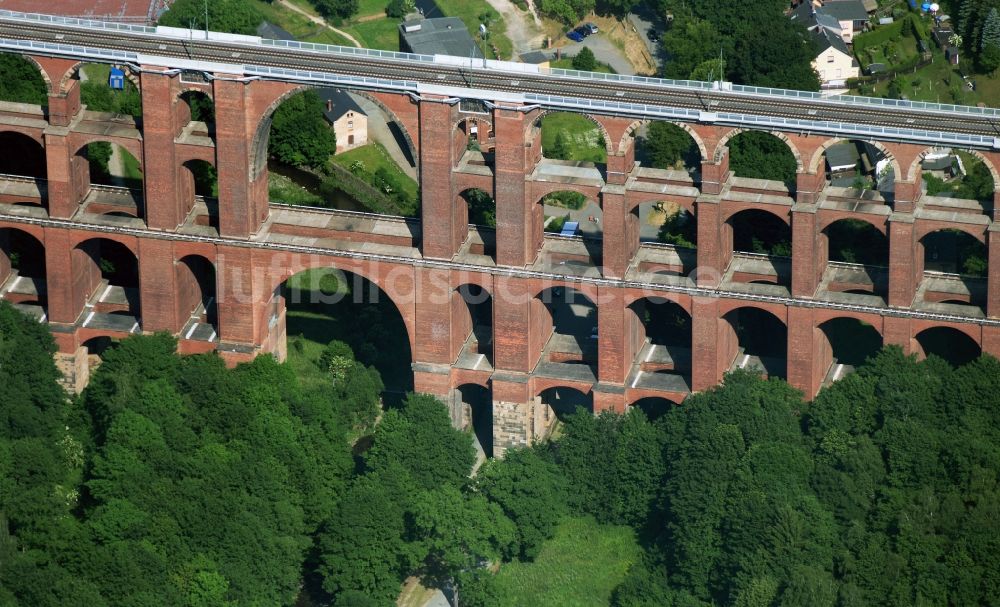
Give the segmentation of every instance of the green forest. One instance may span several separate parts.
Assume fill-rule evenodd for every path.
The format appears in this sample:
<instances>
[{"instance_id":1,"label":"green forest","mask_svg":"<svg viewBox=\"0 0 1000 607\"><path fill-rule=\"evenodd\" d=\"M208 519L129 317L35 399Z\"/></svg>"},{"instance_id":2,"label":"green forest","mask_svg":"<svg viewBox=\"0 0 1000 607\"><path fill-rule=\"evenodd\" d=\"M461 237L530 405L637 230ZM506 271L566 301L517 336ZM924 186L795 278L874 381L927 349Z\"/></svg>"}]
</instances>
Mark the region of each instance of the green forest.
<instances>
[{"instance_id":1,"label":"green forest","mask_svg":"<svg viewBox=\"0 0 1000 607\"><path fill-rule=\"evenodd\" d=\"M986 356L956 370L936 357L919 362L890 347L808 403L786 383L740 372L729 375L722 386L691 396L682 406L646 413L636 407L625 415L578 413L568 419L557 438L489 460L473 475L472 435L451 428L445 405L426 395L409 395L400 406L382 410L378 372L357 362L349 346L335 340L314 361L329 376L326 385L301 382L291 367L266 356L229 370L216 355L179 356L167 335L129 337L110 350L80 397L68 397L57 382L53 341L46 328L2 303L0 313L0 605L66 606L394 605L404 578L417 575L427 586L457 588L467 607L514 604L534 570L591 538L590 557L606 564L608 598L583 598L617 607L939 605L993 604L1000 600L998 465L1000 461L1000 362ZM575 589L549 585L538 604L561 604L558 593Z\"/></svg>"}]
</instances>

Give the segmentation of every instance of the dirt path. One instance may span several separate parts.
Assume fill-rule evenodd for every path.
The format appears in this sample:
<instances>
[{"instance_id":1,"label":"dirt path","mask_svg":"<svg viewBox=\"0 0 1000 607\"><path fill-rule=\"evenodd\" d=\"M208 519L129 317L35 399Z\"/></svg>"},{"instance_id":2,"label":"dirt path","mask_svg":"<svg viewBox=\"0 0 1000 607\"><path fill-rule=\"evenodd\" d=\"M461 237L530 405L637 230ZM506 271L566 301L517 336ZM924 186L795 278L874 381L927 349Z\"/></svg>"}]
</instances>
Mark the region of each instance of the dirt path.
<instances>
[{"instance_id":1,"label":"dirt path","mask_svg":"<svg viewBox=\"0 0 1000 607\"><path fill-rule=\"evenodd\" d=\"M117 145L111 145L111 155L108 162L108 171L110 174L110 178L114 185L121 186L126 186L125 176L125 170L121 151Z\"/></svg>"},{"instance_id":2,"label":"dirt path","mask_svg":"<svg viewBox=\"0 0 1000 607\"><path fill-rule=\"evenodd\" d=\"M542 30L540 21L533 11L528 13L519 9L509 0L487 0L491 6L499 12L506 25L506 34L513 44L514 56L528 51L541 49L544 41L544 34Z\"/></svg>"},{"instance_id":3,"label":"dirt path","mask_svg":"<svg viewBox=\"0 0 1000 607\"><path fill-rule=\"evenodd\" d=\"M291 10L305 17L314 23L325 27L346 38L357 47L363 46L358 40L348 33L342 30L329 25L325 20L320 17L315 16L286 0L278 0L282 6Z\"/></svg>"}]
</instances>

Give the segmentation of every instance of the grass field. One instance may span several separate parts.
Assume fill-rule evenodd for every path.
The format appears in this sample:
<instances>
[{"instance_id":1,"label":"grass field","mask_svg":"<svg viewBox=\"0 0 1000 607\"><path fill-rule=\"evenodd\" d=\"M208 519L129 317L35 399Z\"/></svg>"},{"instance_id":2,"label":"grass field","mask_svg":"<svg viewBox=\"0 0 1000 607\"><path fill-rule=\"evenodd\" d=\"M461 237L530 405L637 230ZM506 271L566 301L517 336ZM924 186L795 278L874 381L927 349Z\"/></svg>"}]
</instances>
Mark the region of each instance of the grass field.
<instances>
[{"instance_id":1,"label":"grass field","mask_svg":"<svg viewBox=\"0 0 1000 607\"><path fill-rule=\"evenodd\" d=\"M269 172L269 200L282 203L312 206L323 206L325 202L323 198L310 192L287 177L273 172Z\"/></svg>"},{"instance_id":2,"label":"grass field","mask_svg":"<svg viewBox=\"0 0 1000 607\"><path fill-rule=\"evenodd\" d=\"M501 567L496 580L503 600L497 605L501 607L518 607L529 605L536 607L606 607L610 602L612 592L624 578L630 566L640 560L641 552L633 531L629 527L600 525L592 518L572 517L564 520L557 529L555 537L545 543L537 559L531 563L512 562Z\"/></svg>"},{"instance_id":3,"label":"grass field","mask_svg":"<svg viewBox=\"0 0 1000 607\"><path fill-rule=\"evenodd\" d=\"M288 359L305 386L328 382L329 378L315 363L326 345L335 338L350 344L359 362L377 367L388 391L412 390L412 378L408 334L394 303L382 292L377 293L378 302L370 303L371 292L362 288L365 303L354 302L352 288L358 285L355 275L336 273L332 267L304 271L290 278L286 284Z\"/></svg>"},{"instance_id":4,"label":"grass field","mask_svg":"<svg viewBox=\"0 0 1000 607\"><path fill-rule=\"evenodd\" d=\"M594 123L581 115L564 112L545 114L542 120L542 141L543 153L554 145L556 137L559 132L565 133L570 160L604 163L607 157L605 145L600 131Z\"/></svg>"},{"instance_id":5,"label":"grass field","mask_svg":"<svg viewBox=\"0 0 1000 607\"><path fill-rule=\"evenodd\" d=\"M364 163L367 174L374 175L378 169L383 167L392 172L399 178L400 185L407 198L416 201L418 193L418 183L403 172L395 162L391 159L386 151L377 143L371 143L333 156L332 160L348 169L356 160Z\"/></svg>"},{"instance_id":6,"label":"grass field","mask_svg":"<svg viewBox=\"0 0 1000 607\"><path fill-rule=\"evenodd\" d=\"M496 46L500 55L499 59L510 59L513 51L513 46L506 34L506 26L499 13L485 0L434 0L440 11L446 16L460 18L466 26L470 34L479 44L487 58L493 58L492 54L488 49L490 43ZM479 25L481 21L480 16L487 16L487 27L489 34L489 39L484 43L479 40Z\"/></svg>"},{"instance_id":7,"label":"grass field","mask_svg":"<svg viewBox=\"0 0 1000 607\"><path fill-rule=\"evenodd\" d=\"M395 19L383 18L375 20L345 24L342 28L360 41L365 48L398 51L399 47L398 25L399 21Z\"/></svg>"}]
</instances>

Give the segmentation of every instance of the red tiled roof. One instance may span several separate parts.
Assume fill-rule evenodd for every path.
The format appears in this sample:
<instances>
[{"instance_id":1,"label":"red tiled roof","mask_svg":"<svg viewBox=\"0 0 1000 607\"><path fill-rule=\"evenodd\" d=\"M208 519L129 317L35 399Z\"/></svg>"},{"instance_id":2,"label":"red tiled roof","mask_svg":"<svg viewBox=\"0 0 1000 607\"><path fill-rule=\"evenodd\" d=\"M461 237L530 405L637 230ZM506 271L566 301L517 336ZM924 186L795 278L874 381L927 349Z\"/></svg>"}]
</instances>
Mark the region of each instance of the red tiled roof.
<instances>
[{"instance_id":1,"label":"red tiled roof","mask_svg":"<svg viewBox=\"0 0 1000 607\"><path fill-rule=\"evenodd\" d=\"M27 12L37 12L55 15L134 23L151 23L168 2L168 0L51 0L47 2L36 0L0 0L0 9Z\"/></svg>"}]
</instances>

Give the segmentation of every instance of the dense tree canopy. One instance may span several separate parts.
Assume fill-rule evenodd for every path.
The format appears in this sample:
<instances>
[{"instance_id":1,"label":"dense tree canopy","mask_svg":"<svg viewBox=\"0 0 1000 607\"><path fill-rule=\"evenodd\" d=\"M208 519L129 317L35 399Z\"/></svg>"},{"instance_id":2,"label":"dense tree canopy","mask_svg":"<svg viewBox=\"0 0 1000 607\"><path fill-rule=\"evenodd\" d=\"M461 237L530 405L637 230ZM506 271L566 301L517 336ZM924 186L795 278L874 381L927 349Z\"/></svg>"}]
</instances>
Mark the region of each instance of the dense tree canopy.
<instances>
[{"instance_id":1,"label":"dense tree canopy","mask_svg":"<svg viewBox=\"0 0 1000 607\"><path fill-rule=\"evenodd\" d=\"M0 100L39 105L47 105L47 88L38 68L22 56L8 53L0 53Z\"/></svg>"},{"instance_id":2,"label":"dense tree canopy","mask_svg":"<svg viewBox=\"0 0 1000 607\"><path fill-rule=\"evenodd\" d=\"M407 575L420 575L427 584L458 586L465 606L495 605L502 600L486 563L533 559L566 513L589 513L602 522L633 526L646 549L613 596L618 607L949 605L993 604L1000 601L1000 405L1000 361L986 356L957 369L934 357L920 362L891 346L808 402L786 383L739 370L718 387L692 396L650 422L638 408L623 415L578 413L567 418L560 437L485 463L472 479L472 438L452 427L446 406L430 396L410 395L400 408L384 411L372 434L354 442L351 436L371 431L370 408L382 385L342 342L332 342L314 362L329 378L329 386L302 388L290 367L266 356L229 370L217 355L177 356L175 340L165 335L130 337L107 351L87 390L73 402L57 384L53 341L44 326L0 302L0 604L52 607L67 605L291 605L297 600L339 606L392 606Z\"/></svg>"},{"instance_id":3,"label":"dense tree canopy","mask_svg":"<svg viewBox=\"0 0 1000 607\"><path fill-rule=\"evenodd\" d=\"M206 29L206 5L208 12L207 16L208 30L249 35L255 35L257 28L263 20L263 15L252 3L241 0L213 0L207 4L202 0L176 0L170 6L169 10L160 17L158 23L162 25L184 28Z\"/></svg>"},{"instance_id":4,"label":"dense tree canopy","mask_svg":"<svg viewBox=\"0 0 1000 607\"><path fill-rule=\"evenodd\" d=\"M666 0L666 7L675 17L673 25L665 33L662 44L668 56L663 68L665 77L683 79L703 79L712 67L718 67L721 57L727 80L738 83L806 90L819 90L820 80L811 63L817 54L803 27L783 15L788 3L772 0L755 3L750 11L745 5L727 0L701 0L695 3ZM715 66L705 63L715 59Z\"/></svg>"},{"instance_id":5,"label":"dense tree canopy","mask_svg":"<svg viewBox=\"0 0 1000 607\"><path fill-rule=\"evenodd\" d=\"M282 103L273 114L269 145L270 154L285 164L318 168L327 164L336 147L335 135L323 116L323 102L315 91L309 90L293 96Z\"/></svg>"}]
</instances>

